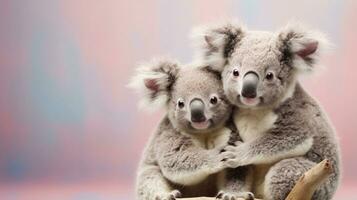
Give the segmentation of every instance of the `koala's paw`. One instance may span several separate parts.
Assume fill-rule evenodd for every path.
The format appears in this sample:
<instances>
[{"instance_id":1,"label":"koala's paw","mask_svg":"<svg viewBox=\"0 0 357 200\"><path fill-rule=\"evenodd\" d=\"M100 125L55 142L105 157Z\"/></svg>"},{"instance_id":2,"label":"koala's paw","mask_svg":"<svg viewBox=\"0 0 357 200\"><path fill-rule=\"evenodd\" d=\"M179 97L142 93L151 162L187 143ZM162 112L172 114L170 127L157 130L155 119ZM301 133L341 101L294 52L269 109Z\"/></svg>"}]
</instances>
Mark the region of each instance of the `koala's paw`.
<instances>
[{"instance_id":1,"label":"koala's paw","mask_svg":"<svg viewBox=\"0 0 357 200\"><path fill-rule=\"evenodd\" d=\"M239 146L244 143L241 141L236 141L233 146Z\"/></svg>"},{"instance_id":2,"label":"koala's paw","mask_svg":"<svg viewBox=\"0 0 357 200\"><path fill-rule=\"evenodd\" d=\"M178 199L181 195L180 191L176 190L172 190L174 191L168 193L164 193L156 194L155 196L155 200L176 200L177 197Z\"/></svg>"},{"instance_id":3,"label":"koala's paw","mask_svg":"<svg viewBox=\"0 0 357 200\"><path fill-rule=\"evenodd\" d=\"M249 200L254 200L254 194L250 192L242 192L234 193L221 191L217 194L216 199L229 200L236 200L240 199Z\"/></svg>"},{"instance_id":4,"label":"koala's paw","mask_svg":"<svg viewBox=\"0 0 357 200\"><path fill-rule=\"evenodd\" d=\"M240 192L239 194L238 192L238 197L241 198L245 199L246 200L254 200L254 198L255 198L253 193L251 192Z\"/></svg>"},{"instance_id":5,"label":"koala's paw","mask_svg":"<svg viewBox=\"0 0 357 200\"><path fill-rule=\"evenodd\" d=\"M238 146L234 146L230 145L225 147L221 152L219 156L225 167L231 168L235 168L241 166L247 165L250 164L249 161L249 157L247 153L246 146L243 142L242 144L238 144Z\"/></svg>"}]
</instances>

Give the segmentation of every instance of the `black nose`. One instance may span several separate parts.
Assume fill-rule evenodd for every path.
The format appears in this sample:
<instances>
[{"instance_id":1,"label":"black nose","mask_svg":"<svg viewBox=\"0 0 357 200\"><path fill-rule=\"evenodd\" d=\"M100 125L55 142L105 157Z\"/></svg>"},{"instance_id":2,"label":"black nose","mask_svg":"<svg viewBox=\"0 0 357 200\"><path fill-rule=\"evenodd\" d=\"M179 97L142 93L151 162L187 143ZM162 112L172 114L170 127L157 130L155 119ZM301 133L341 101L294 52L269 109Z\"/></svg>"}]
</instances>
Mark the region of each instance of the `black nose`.
<instances>
[{"instance_id":1,"label":"black nose","mask_svg":"<svg viewBox=\"0 0 357 200\"><path fill-rule=\"evenodd\" d=\"M256 96L256 91L255 87L254 87L250 85L249 85L245 87L244 87L242 91L242 96L248 98L255 98Z\"/></svg>"},{"instance_id":2,"label":"black nose","mask_svg":"<svg viewBox=\"0 0 357 200\"><path fill-rule=\"evenodd\" d=\"M196 98L192 100L190 104L191 116L191 121L194 122L202 122L206 121L206 118L204 113L204 109L205 107L203 101L197 98Z\"/></svg>"},{"instance_id":3,"label":"black nose","mask_svg":"<svg viewBox=\"0 0 357 200\"><path fill-rule=\"evenodd\" d=\"M250 98L254 98L258 95L257 94L256 92L259 79L257 74L256 73L251 71L251 72L246 73L243 79L242 94L243 97Z\"/></svg>"}]
</instances>

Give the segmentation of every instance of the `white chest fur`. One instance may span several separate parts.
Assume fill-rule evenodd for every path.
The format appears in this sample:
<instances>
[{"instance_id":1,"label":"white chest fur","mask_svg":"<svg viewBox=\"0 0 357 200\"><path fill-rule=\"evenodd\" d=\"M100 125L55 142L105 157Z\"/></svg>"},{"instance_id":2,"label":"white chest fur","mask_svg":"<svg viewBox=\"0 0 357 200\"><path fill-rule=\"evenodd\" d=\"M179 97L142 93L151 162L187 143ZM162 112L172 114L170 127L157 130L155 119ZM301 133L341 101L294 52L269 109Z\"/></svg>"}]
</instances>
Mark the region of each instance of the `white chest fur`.
<instances>
[{"instance_id":1,"label":"white chest fur","mask_svg":"<svg viewBox=\"0 0 357 200\"><path fill-rule=\"evenodd\" d=\"M210 133L206 135L196 136L194 140L193 140L196 144L197 145L202 147L203 148L208 149L212 149L218 147L222 147L228 143L230 137L231 131L231 130L227 128L223 128L213 133Z\"/></svg>"},{"instance_id":2,"label":"white chest fur","mask_svg":"<svg viewBox=\"0 0 357 200\"><path fill-rule=\"evenodd\" d=\"M274 123L277 119L277 115L270 110L260 110L242 109L238 109L234 115L234 121L239 131L240 136L244 142L250 141L260 137L268 130L273 127Z\"/></svg>"}]
</instances>

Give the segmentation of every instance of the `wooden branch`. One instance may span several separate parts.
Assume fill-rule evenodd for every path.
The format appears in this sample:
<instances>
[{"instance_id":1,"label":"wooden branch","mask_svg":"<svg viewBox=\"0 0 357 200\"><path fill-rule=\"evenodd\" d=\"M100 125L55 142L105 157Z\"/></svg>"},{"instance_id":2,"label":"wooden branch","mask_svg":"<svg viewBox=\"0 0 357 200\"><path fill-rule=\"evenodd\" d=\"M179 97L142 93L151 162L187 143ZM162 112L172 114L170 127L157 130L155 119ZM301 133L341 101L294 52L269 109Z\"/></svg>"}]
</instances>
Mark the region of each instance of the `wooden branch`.
<instances>
[{"instance_id":1,"label":"wooden branch","mask_svg":"<svg viewBox=\"0 0 357 200\"><path fill-rule=\"evenodd\" d=\"M294 187L291 191L286 199L287 200L310 200L314 192L325 179L330 175L332 171L332 167L329 161L330 160L325 159L315 166L306 172L301 176ZM215 200L215 198L213 197L196 197L192 198L178 198L178 200ZM262 200L260 199L254 199L257 200ZM238 199L241 200L245 200L243 199Z\"/></svg>"},{"instance_id":2,"label":"wooden branch","mask_svg":"<svg viewBox=\"0 0 357 200\"><path fill-rule=\"evenodd\" d=\"M287 200L309 200L311 199L314 192L323 182L332 172L332 167L329 161L329 160L326 159L321 162L309 170L299 179L294 187L291 191L286 199Z\"/></svg>"}]
</instances>

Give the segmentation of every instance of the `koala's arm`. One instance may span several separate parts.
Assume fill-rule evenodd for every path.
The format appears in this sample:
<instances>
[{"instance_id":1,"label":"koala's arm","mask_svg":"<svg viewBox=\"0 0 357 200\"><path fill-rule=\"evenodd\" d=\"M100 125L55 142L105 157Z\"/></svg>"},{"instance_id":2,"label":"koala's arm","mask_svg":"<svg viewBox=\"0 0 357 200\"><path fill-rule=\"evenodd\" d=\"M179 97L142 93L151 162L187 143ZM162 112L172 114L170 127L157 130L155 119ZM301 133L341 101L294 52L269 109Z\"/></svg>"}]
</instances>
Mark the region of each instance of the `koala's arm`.
<instances>
[{"instance_id":1,"label":"koala's arm","mask_svg":"<svg viewBox=\"0 0 357 200\"><path fill-rule=\"evenodd\" d=\"M241 198L246 199L253 199L254 197L253 192L252 194L253 178L254 172L252 166L243 166L235 168L227 168L221 171L218 176L219 177L218 182L218 186L219 192L217 195L218 198L225 199L231 199L232 196ZM226 126L231 130L232 130L228 144L233 145L238 145L242 143L242 140L238 133L238 131L232 119L228 120Z\"/></svg>"},{"instance_id":2,"label":"koala's arm","mask_svg":"<svg viewBox=\"0 0 357 200\"><path fill-rule=\"evenodd\" d=\"M180 192L172 187L169 182L164 176L156 160L154 152L154 147L155 135L150 141L144 152L142 159L140 163L137 171L136 190L137 200L147 200L166 199L170 197L176 197L180 196Z\"/></svg>"},{"instance_id":3,"label":"koala's arm","mask_svg":"<svg viewBox=\"0 0 357 200\"><path fill-rule=\"evenodd\" d=\"M167 195L171 194L170 193L174 194L174 190L171 187L168 182L164 177L160 170L159 166L155 165L149 165L145 164L140 167L140 168L138 172L137 185L137 195L140 200L152 199L154 200L156 196Z\"/></svg>"},{"instance_id":4,"label":"koala's arm","mask_svg":"<svg viewBox=\"0 0 357 200\"><path fill-rule=\"evenodd\" d=\"M254 140L243 143L235 147L231 146L226 147L226 151L221 154L221 158L227 167L232 167L243 166L253 164L265 164L272 163L281 159L303 155L309 151L313 144L313 137L307 121L303 119L302 114L293 112L288 115L284 115L284 117L279 117L275 124L275 126L269 130L262 136Z\"/></svg>"},{"instance_id":5,"label":"koala's arm","mask_svg":"<svg viewBox=\"0 0 357 200\"><path fill-rule=\"evenodd\" d=\"M156 143L156 156L161 170L166 178L175 183L186 185L190 185L195 184L203 180L209 176L222 170L224 166L219 161L219 149L212 149L208 150L201 147L194 143L193 139L178 132L169 129L162 132Z\"/></svg>"}]
</instances>

